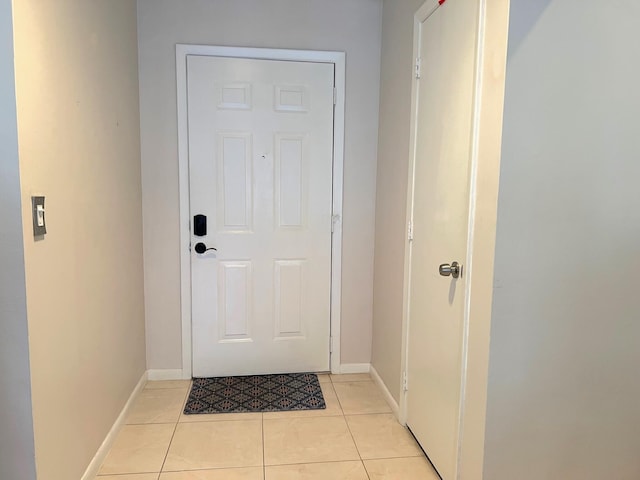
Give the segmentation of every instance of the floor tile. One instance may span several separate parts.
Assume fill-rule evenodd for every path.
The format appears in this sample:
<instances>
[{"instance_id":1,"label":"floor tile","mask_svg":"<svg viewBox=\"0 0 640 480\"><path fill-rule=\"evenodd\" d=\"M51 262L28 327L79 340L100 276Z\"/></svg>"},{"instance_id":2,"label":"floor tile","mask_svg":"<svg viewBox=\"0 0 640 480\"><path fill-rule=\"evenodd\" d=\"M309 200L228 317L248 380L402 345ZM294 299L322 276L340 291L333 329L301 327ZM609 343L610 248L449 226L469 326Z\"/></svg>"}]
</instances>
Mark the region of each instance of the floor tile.
<instances>
[{"instance_id":1,"label":"floor tile","mask_svg":"<svg viewBox=\"0 0 640 480\"><path fill-rule=\"evenodd\" d=\"M339 416L344 415L332 384L330 383L322 383L320 384L327 408L318 410L300 410L284 412L265 412L263 415L265 419L307 417L330 416Z\"/></svg>"},{"instance_id":2,"label":"floor tile","mask_svg":"<svg viewBox=\"0 0 640 480\"><path fill-rule=\"evenodd\" d=\"M438 476L433 469L426 458L422 457L412 457L410 458L382 459L376 460L366 460L364 463L371 480L439 480Z\"/></svg>"},{"instance_id":3,"label":"floor tile","mask_svg":"<svg viewBox=\"0 0 640 480\"><path fill-rule=\"evenodd\" d=\"M95 477L95 480L158 480L159 473L145 473L141 474L137 474L113 475L101 476Z\"/></svg>"},{"instance_id":4,"label":"floor tile","mask_svg":"<svg viewBox=\"0 0 640 480\"><path fill-rule=\"evenodd\" d=\"M186 396L186 389L145 389L139 395L126 421L127 424L168 423L173 423L177 422L183 407Z\"/></svg>"},{"instance_id":5,"label":"floor tile","mask_svg":"<svg viewBox=\"0 0 640 480\"><path fill-rule=\"evenodd\" d=\"M350 382L373 381L369 373L365 373L363 374L340 374L336 375L332 374L330 376L332 383Z\"/></svg>"},{"instance_id":6,"label":"floor tile","mask_svg":"<svg viewBox=\"0 0 640 480\"><path fill-rule=\"evenodd\" d=\"M355 440L359 452L362 459L390 458L399 457L422 456L422 452L415 440L406 428L399 424L392 414L379 414L377 415L355 415L346 417L350 430Z\"/></svg>"},{"instance_id":7,"label":"floor tile","mask_svg":"<svg viewBox=\"0 0 640 480\"><path fill-rule=\"evenodd\" d=\"M178 423L163 470L169 471L238 467L261 466L263 458L262 435L262 428L260 420L249 420L245 421L225 421L190 423Z\"/></svg>"},{"instance_id":8,"label":"floor tile","mask_svg":"<svg viewBox=\"0 0 640 480\"><path fill-rule=\"evenodd\" d=\"M340 417L312 417L306 418L264 419L264 452L266 465L282 465L287 464L355 460L359 460L358 453L344 418Z\"/></svg>"},{"instance_id":9,"label":"floor tile","mask_svg":"<svg viewBox=\"0 0 640 480\"><path fill-rule=\"evenodd\" d=\"M267 466L265 480L369 480L366 471L361 461L352 461L348 462L338 462L307 464L276 466Z\"/></svg>"},{"instance_id":10,"label":"floor tile","mask_svg":"<svg viewBox=\"0 0 640 480\"><path fill-rule=\"evenodd\" d=\"M186 415L182 412L178 422L185 423L212 422L215 421L232 421L255 420L262 420L263 413L258 412L249 412L245 413L232 413L210 414L194 414Z\"/></svg>"},{"instance_id":11,"label":"floor tile","mask_svg":"<svg viewBox=\"0 0 640 480\"><path fill-rule=\"evenodd\" d=\"M175 426L171 424L158 424L156 425L126 425L122 428L115 441L100 470L99 474L110 474L152 472L160 472Z\"/></svg>"},{"instance_id":12,"label":"floor tile","mask_svg":"<svg viewBox=\"0 0 640 480\"><path fill-rule=\"evenodd\" d=\"M168 380L164 381L148 381L146 385L145 384L145 389L161 389L184 388L189 388L191 384L191 380Z\"/></svg>"},{"instance_id":13,"label":"floor tile","mask_svg":"<svg viewBox=\"0 0 640 480\"><path fill-rule=\"evenodd\" d=\"M160 480L263 480L264 476L263 467L249 467L247 468L219 469L211 470L203 470L176 472L161 473Z\"/></svg>"},{"instance_id":14,"label":"floor tile","mask_svg":"<svg viewBox=\"0 0 640 480\"><path fill-rule=\"evenodd\" d=\"M345 415L358 414L383 413L391 412L391 409L379 389L377 385L372 382L348 382L344 383L334 383L335 390Z\"/></svg>"}]
</instances>

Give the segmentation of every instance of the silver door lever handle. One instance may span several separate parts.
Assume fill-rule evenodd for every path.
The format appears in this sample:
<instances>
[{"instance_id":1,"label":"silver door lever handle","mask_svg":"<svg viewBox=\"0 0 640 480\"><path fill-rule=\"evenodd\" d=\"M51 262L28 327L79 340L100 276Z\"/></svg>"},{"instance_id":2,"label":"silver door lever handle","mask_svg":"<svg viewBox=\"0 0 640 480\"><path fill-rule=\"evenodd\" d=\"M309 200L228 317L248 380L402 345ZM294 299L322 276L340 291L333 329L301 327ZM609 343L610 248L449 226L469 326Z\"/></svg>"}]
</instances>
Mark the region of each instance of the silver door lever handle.
<instances>
[{"instance_id":1,"label":"silver door lever handle","mask_svg":"<svg viewBox=\"0 0 640 480\"><path fill-rule=\"evenodd\" d=\"M450 264L443 264L439 266L439 274L442 276L451 276L458 279L461 273L462 267L458 262L452 262L451 266Z\"/></svg>"}]
</instances>

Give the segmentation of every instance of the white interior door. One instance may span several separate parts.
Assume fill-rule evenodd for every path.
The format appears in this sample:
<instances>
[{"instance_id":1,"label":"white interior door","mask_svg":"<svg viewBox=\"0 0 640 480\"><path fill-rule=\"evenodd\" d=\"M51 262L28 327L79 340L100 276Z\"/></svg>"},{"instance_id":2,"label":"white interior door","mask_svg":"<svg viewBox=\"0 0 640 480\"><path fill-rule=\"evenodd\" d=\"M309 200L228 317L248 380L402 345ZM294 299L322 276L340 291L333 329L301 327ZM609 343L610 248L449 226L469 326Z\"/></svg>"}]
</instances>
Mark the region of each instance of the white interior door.
<instances>
[{"instance_id":1,"label":"white interior door","mask_svg":"<svg viewBox=\"0 0 640 480\"><path fill-rule=\"evenodd\" d=\"M428 2L419 13L418 44L420 63L420 77L417 81L417 92L412 220L413 226L413 240L411 244L409 303L407 423L444 480L456 479L462 383L465 293L464 266L460 278L442 276L439 271L439 264L465 263L467 256L467 237L469 217L469 181L474 93L474 75L476 44L475 30L469 27L477 16L477 10L459 1L450 1L441 6L434 0Z\"/></svg>"},{"instance_id":2,"label":"white interior door","mask_svg":"<svg viewBox=\"0 0 640 480\"><path fill-rule=\"evenodd\" d=\"M189 172L190 177L193 373L197 377L329 370L331 255L334 64L213 57L191 55L187 57ZM207 217L207 235L197 237L193 222L195 214ZM198 254L194 247L199 242L217 249Z\"/></svg>"}]
</instances>

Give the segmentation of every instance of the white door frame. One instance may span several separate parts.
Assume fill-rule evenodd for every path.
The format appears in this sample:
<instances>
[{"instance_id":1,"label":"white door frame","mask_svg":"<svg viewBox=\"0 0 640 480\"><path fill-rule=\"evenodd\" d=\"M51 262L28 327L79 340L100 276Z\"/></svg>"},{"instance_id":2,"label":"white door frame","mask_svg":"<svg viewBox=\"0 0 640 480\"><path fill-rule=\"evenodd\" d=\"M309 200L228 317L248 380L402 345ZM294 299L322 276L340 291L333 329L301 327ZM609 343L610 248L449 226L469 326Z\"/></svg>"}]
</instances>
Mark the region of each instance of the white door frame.
<instances>
[{"instance_id":1,"label":"white door frame","mask_svg":"<svg viewBox=\"0 0 640 480\"><path fill-rule=\"evenodd\" d=\"M475 73L475 84L469 200L468 245L464 266L465 293L462 388L461 393L458 456L458 480L474 480L482 477L485 427L493 277L499 183L509 12L509 0L488 1L480 0ZM411 243L407 241L405 251L402 336L401 378L405 379L408 365L408 339L411 260ZM412 86L411 130L407 203L407 226L411 220L413 209L418 89L418 82L414 75ZM419 55L419 25L437 8L446 7L440 0L427 0L414 16L414 60ZM407 391L403 380L400 393L399 421L406 426L407 414Z\"/></svg>"},{"instance_id":2,"label":"white door frame","mask_svg":"<svg viewBox=\"0 0 640 480\"><path fill-rule=\"evenodd\" d=\"M332 373L339 373L340 364L341 288L342 249L342 222L343 184L346 60L345 52L292 50L177 44L176 49L178 145L180 223L181 306L182 338L182 378L191 379L192 371L191 263L190 244L191 240L190 223L187 88L187 55L193 55L306 62L334 64L336 93L334 111L333 142L333 198L332 213L334 220L333 224L332 245L330 328L330 364Z\"/></svg>"}]
</instances>

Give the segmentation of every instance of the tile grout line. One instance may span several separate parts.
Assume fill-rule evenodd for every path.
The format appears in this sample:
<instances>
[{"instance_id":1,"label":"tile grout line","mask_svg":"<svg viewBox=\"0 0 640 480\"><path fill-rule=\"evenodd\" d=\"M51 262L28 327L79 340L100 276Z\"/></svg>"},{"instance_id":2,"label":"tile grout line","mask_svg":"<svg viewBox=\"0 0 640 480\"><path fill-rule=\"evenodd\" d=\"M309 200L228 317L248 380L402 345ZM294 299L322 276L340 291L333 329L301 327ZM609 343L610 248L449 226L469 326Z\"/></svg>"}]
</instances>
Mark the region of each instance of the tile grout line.
<instances>
[{"instance_id":1,"label":"tile grout line","mask_svg":"<svg viewBox=\"0 0 640 480\"><path fill-rule=\"evenodd\" d=\"M143 390L145 390L148 392L162 391L173 390L182 390L187 387L181 386L183 387L147 387L145 386Z\"/></svg>"},{"instance_id":2,"label":"tile grout line","mask_svg":"<svg viewBox=\"0 0 640 480\"><path fill-rule=\"evenodd\" d=\"M293 463L282 463L271 465L269 466L284 466L307 465L334 463L346 463L357 462L360 460L324 460L322 461L309 461ZM386 457L360 459L361 462L367 461L390 460L406 459L425 458L424 455L417 455L413 456L403 456L396 457L394 456L390 457L384 456Z\"/></svg>"},{"instance_id":3,"label":"tile grout line","mask_svg":"<svg viewBox=\"0 0 640 480\"><path fill-rule=\"evenodd\" d=\"M366 474L368 479L371 480L371 476L370 475L367 467L363 460L362 462L364 470L365 470L365 474Z\"/></svg>"},{"instance_id":4,"label":"tile grout line","mask_svg":"<svg viewBox=\"0 0 640 480\"><path fill-rule=\"evenodd\" d=\"M169 456L169 450L171 450L171 444L173 443L173 439L176 435L176 431L178 428L178 423L177 421L175 425L173 428L173 432L171 435L171 440L170 438L169 443L167 446L167 450L162 461L162 465L160 465L160 474L159 472L158 477L159 479L161 474L162 476L162 472L164 469L164 465L167 461L167 457Z\"/></svg>"},{"instance_id":5,"label":"tile grout line","mask_svg":"<svg viewBox=\"0 0 640 480\"><path fill-rule=\"evenodd\" d=\"M160 472L150 471L149 472L145 472L125 473L112 473L100 474L96 475L94 480L98 480L103 479L106 477L120 477L136 475L149 475L156 474L160 475Z\"/></svg>"},{"instance_id":6,"label":"tile grout line","mask_svg":"<svg viewBox=\"0 0 640 480\"><path fill-rule=\"evenodd\" d=\"M161 388L148 388L146 385L141 392L137 402L134 406L132 410L134 410L142 398L145 394L150 395L162 395L158 392L162 392L181 391L185 389L185 387ZM131 422L129 420L131 417L131 413L125 422L125 425L136 425L140 426L147 425L169 425L175 422L172 420L165 420L159 421L155 418L150 419ZM187 393L191 390L187 389ZM183 408L184 406L184 398L183 400Z\"/></svg>"},{"instance_id":7,"label":"tile grout line","mask_svg":"<svg viewBox=\"0 0 640 480\"><path fill-rule=\"evenodd\" d=\"M334 385L332 381L331 384L333 391L334 395L335 393L336 400L340 409L341 414L340 416L344 417L345 415L344 410L340 401L340 399L338 395Z\"/></svg>"},{"instance_id":8,"label":"tile grout line","mask_svg":"<svg viewBox=\"0 0 640 480\"><path fill-rule=\"evenodd\" d=\"M349 423L345 414L344 419L344 420L348 430L353 442L359 457L360 460L363 464L363 459L352 431L351 430Z\"/></svg>"},{"instance_id":9,"label":"tile grout line","mask_svg":"<svg viewBox=\"0 0 640 480\"><path fill-rule=\"evenodd\" d=\"M342 406L339 395L335 389L335 386L332 380L332 386L334 386L334 391L339 405L342 412L342 416L343 420L344 420L357 452L361 463L366 474L368 479L370 480L370 477L363 460L361 454L350 427L346 417L347 417Z\"/></svg>"},{"instance_id":10,"label":"tile grout line","mask_svg":"<svg viewBox=\"0 0 640 480\"><path fill-rule=\"evenodd\" d=\"M371 479L369 472L363 459L352 431L347 418L347 414L345 413L339 396L337 390L335 390L335 384L332 379L331 379L334 390L341 409L343 412L344 419L357 451L360 458L360 460L368 480L372 480ZM359 413L361 414L349 414L352 415L372 415L372 413ZM338 383L361 383L359 382L335 382ZM365 382L369 380L364 380L360 382ZM372 383L376 384L370 379ZM378 413L373 413L374 415Z\"/></svg>"},{"instance_id":11,"label":"tile grout line","mask_svg":"<svg viewBox=\"0 0 640 480\"><path fill-rule=\"evenodd\" d=\"M354 459L350 460L327 460L317 461L319 460L313 461L302 461L291 463L279 463L267 466L271 467L295 466L304 465L322 465L326 464L347 463L356 463L362 460Z\"/></svg>"},{"instance_id":12,"label":"tile grout line","mask_svg":"<svg viewBox=\"0 0 640 480\"><path fill-rule=\"evenodd\" d=\"M197 472L211 472L233 470L245 470L255 468L260 468L260 465L250 465L246 466L228 466L206 467L202 467L190 469L170 470L171 471L160 472L161 475L165 473L170 474L184 473ZM138 473L120 474L114 474L115 476L122 475L139 475L147 473L152 474L157 472L136 472ZM96 480L100 480L97 477Z\"/></svg>"},{"instance_id":13,"label":"tile grout line","mask_svg":"<svg viewBox=\"0 0 640 480\"><path fill-rule=\"evenodd\" d=\"M124 425L131 426L136 426L155 425L171 425L175 423L174 421L165 421L159 422L149 421L151 422L133 423L128 423Z\"/></svg>"},{"instance_id":14,"label":"tile grout line","mask_svg":"<svg viewBox=\"0 0 640 480\"><path fill-rule=\"evenodd\" d=\"M182 406L177 418L171 438L167 447L167 450L161 466L160 471L158 478L159 479L164 469L168 455L178 427L180 422L180 419L185 407L187 401L191 392L192 382L190 382L186 394L182 403Z\"/></svg>"},{"instance_id":15,"label":"tile grout line","mask_svg":"<svg viewBox=\"0 0 640 480\"><path fill-rule=\"evenodd\" d=\"M100 474L99 471L95 478L97 480L101 477L110 476L119 476L145 474L157 474L158 476L156 480L159 480L169 450L177 425L177 420L170 440L167 446L167 451L165 454L161 468L158 472L153 471L147 472L126 472L107 474ZM127 423L125 419L124 427L135 426L139 427L159 425L170 425L175 422L156 422L152 421L140 423ZM185 387L166 388L158 389L147 388L148 382L146 383L141 392L141 396L144 392L151 393L156 393L153 391L181 390ZM190 394L190 388L188 388L186 394ZM183 404L183 408L187 398L186 395ZM111 453L110 449L109 453ZM179 415L178 420L179 422Z\"/></svg>"},{"instance_id":16,"label":"tile grout line","mask_svg":"<svg viewBox=\"0 0 640 480\"><path fill-rule=\"evenodd\" d=\"M344 415L344 419L350 434L359 457L361 463L366 474L368 479L370 480L370 477L363 459L352 431L351 430L349 423L346 417L346 415Z\"/></svg>"}]
</instances>

